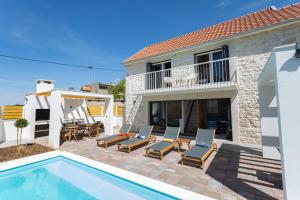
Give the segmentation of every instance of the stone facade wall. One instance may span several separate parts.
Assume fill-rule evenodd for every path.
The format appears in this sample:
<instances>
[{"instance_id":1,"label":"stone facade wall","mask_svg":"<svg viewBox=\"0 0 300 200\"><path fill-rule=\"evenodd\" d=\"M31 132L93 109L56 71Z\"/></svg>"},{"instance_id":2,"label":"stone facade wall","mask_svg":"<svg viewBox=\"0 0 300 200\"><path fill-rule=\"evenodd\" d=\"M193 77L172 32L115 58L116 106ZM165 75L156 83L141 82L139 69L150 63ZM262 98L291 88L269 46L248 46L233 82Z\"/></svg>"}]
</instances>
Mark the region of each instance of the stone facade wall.
<instances>
[{"instance_id":1,"label":"stone facade wall","mask_svg":"<svg viewBox=\"0 0 300 200\"><path fill-rule=\"evenodd\" d=\"M229 43L229 50L230 56L237 56L239 65L239 88L238 92L239 100L239 121L240 141L241 143L256 144L261 144L260 109L259 111L258 79L261 73L261 72L269 58L271 52L274 47L295 43L295 42L300 40L300 26L298 24L287 27L283 27L276 30L263 32L258 34L242 38L238 40L235 40Z\"/></svg>"},{"instance_id":2,"label":"stone facade wall","mask_svg":"<svg viewBox=\"0 0 300 200\"><path fill-rule=\"evenodd\" d=\"M218 48L226 43L229 47L229 53L230 57L237 57L239 66L238 74L239 76L238 101L239 125L239 139L241 143L257 144L261 144L260 113L258 99L258 78L268 59L273 48L279 46L290 44L300 40L300 24L296 24L258 33L248 36L221 42L203 47L196 48L186 51L149 59L145 62L141 62L127 66L128 75L145 72L147 62L157 62L170 59L173 67L190 64L194 64L194 56L195 54ZM146 115L148 107L146 102L143 102L142 97L132 96L129 92L130 88L127 87L128 90L126 94L126 116L137 121L135 121L136 126L140 127L143 123L148 123L148 116ZM135 103L135 105L132 103L134 99L140 101ZM138 108L133 108L135 106Z\"/></svg>"}]
</instances>

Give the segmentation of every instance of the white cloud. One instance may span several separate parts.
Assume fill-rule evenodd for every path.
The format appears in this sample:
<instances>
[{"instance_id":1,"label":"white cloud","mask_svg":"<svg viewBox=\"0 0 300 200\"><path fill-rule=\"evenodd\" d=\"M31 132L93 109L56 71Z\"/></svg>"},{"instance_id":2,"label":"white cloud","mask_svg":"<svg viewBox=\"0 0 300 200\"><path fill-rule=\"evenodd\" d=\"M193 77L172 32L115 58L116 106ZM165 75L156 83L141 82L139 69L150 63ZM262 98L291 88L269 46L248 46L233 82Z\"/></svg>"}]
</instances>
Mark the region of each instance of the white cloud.
<instances>
[{"instance_id":1,"label":"white cloud","mask_svg":"<svg viewBox=\"0 0 300 200\"><path fill-rule=\"evenodd\" d=\"M228 6L233 2L229 0L223 0L219 1L219 3L217 5L217 7L224 8Z\"/></svg>"},{"instance_id":2,"label":"white cloud","mask_svg":"<svg viewBox=\"0 0 300 200\"><path fill-rule=\"evenodd\" d=\"M32 41L23 35L25 34L19 31L14 31L12 34L13 36L17 41L22 43L26 45L32 45Z\"/></svg>"}]
</instances>

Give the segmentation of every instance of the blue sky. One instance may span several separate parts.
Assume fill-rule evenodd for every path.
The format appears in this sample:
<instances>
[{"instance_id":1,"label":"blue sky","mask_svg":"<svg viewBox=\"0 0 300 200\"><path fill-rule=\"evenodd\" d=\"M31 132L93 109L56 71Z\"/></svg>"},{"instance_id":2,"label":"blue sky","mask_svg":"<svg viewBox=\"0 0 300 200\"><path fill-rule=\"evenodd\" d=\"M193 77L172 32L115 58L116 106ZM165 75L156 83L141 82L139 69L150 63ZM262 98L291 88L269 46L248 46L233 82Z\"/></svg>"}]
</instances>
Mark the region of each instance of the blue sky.
<instances>
[{"instance_id":1,"label":"blue sky","mask_svg":"<svg viewBox=\"0 0 300 200\"><path fill-rule=\"evenodd\" d=\"M292 0L207 0L108 0L104 1L96 0L53 0L49 1L43 0L10 0L4 1L0 0L0 54L10 55L80 65L103 67L113 69L124 70L122 61L145 46L186 33L254 11L273 5L280 7L297 2ZM0 105L6 105L22 103L24 94L35 90L35 80L40 78L55 80L57 88L66 88L73 87L78 88L89 81L88 71L83 69L32 62L16 60L0 57ZM92 78L93 81L112 82L125 76L124 72L94 70Z\"/></svg>"}]
</instances>

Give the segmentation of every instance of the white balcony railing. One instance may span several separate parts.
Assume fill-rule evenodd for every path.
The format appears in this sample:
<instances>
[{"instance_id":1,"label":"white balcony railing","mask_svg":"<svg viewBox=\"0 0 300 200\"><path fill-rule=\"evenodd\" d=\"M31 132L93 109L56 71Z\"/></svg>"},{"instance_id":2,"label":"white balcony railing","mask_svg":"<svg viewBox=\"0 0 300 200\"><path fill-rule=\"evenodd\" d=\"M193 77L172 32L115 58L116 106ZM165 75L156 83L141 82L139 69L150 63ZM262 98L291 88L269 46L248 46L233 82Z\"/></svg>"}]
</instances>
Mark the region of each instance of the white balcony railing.
<instances>
[{"instance_id":1,"label":"white balcony railing","mask_svg":"<svg viewBox=\"0 0 300 200\"><path fill-rule=\"evenodd\" d=\"M127 76L127 85L131 94L142 94L149 93L166 92L188 90L208 89L219 88L235 88L237 85L237 81L238 63L236 58L226 58L228 59L223 59L196 64L176 67L171 67L173 68L163 70Z\"/></svg>"}]
</instances>

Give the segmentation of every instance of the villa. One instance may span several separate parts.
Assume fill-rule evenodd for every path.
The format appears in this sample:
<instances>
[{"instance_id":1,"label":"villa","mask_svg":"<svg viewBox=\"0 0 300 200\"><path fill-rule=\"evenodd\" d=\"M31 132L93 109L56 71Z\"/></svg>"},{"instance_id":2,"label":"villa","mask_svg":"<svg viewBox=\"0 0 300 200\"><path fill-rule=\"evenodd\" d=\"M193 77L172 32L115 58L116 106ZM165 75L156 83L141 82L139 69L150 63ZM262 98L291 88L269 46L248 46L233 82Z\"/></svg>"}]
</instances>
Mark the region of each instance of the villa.
<instances>
[{"instance_id":1,"label":"villa","mask_svg":"<svg viewBox=\"0 0 300 200\"><path fill-rule=\"evenodd\" d=\"M259 102L258 79L271 54L274 47L295 43L300 40L300 3L278 9L272 7L202 29L145 47L124 61L127 70L126 85L126 119L137 127L148 123L154 126L154 131L158 133L163 132L166 126L176 126L181 127L181 136L195 137L196 128L216 128L216 139L229 140L236 144L248 144L263 145L265 157L280 159L279 152L275 147L279 147L278 134L269 131L266 136L262 136Z\"/></svg>"},{"instance_id":2,"label":"villa","mask_svg":"<svg viewBox=\"0 0 300 200\"><path fill-rule=\"evenodd\" d=\"M189 33L144 47L123 62L127 71L125 100L114 102L114 96L108 92L112 85L97 83L82 86L80 91L60 89L55 88L55 81L42 79L36 80L36 91L25 95L25 105L0 106L0 156L7 156L0 161L0 199L167 199L208 200L217 199L228 200L251 199L298 199L299 195L300 141L300 114L300 3L280 8L271 7ZM38 148L35 152L25 152L33 146ZM25 145L16 144L20 137ZM19 147L23 147L23 155L19 154ZM19 128L23 134L19 135Z\"/></svg>"}]
</instances>

